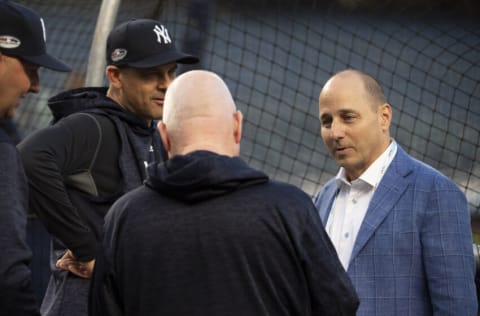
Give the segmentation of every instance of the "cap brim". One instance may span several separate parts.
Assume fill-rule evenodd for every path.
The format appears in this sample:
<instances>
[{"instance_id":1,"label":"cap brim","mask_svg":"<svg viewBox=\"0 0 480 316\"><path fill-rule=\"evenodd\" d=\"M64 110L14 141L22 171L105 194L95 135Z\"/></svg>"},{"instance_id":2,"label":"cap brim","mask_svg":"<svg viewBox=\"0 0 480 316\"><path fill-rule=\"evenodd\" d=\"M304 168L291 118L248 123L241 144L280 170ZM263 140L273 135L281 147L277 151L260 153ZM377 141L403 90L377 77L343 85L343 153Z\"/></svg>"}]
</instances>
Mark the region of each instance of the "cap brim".
<instances>
[{"instance_id":1,"label":"cap brim","mask_svg":"<svg viewBox=\"0 0 480 316\"><path fill-rule=\"evenodd\" d=\"M198 63L199 59L192 55L181 53L177 51L171 51L173 52L166 53L164 52L144 58L138 61L132 61L125 63L125 65L136 68L144 68L155 67L171 63L190 64ZM121 65L121 62L117 63Z\"/></svg>"},{"instance_id":2,"label":"cap brim","mask_svg":"<svg viewBox=\"0 0 480 316\"><path fill-rule=\"evenodd\" d=\"M45 55L33 56L18 56L21 58L27 61L37 65L40 66L53 70L63 72L67 72L71 71L71 67L70 66L54 57L47 54L43 54Z\"/></svg>"}]
</instances>

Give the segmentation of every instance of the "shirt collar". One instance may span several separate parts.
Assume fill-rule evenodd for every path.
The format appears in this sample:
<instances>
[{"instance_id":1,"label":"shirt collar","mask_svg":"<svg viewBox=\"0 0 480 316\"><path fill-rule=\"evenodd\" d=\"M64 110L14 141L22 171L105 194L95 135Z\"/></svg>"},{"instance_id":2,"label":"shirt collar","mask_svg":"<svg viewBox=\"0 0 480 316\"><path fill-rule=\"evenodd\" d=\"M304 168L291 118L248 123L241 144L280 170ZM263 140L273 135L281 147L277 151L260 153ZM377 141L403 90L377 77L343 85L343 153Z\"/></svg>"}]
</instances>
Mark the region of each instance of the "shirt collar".
<instances>
[{"instance_id":1,"label":"shirt collar","mask_svg":"<svg viewBox=\"0 0 480 316\"><path fill-rule=\"evenodd\" d=\"M391 143L383 153L362 173L358 179L354 180L354 182L359 180L366 183L372 187L376 187L381 180L386 170L390 164L397 150L397 145L394 139L391 139ZM342 166L336 176L336 181L338 188L343 184L348 185L352 184L347 180L345 170Z\"/></svg>"}]
</instances>

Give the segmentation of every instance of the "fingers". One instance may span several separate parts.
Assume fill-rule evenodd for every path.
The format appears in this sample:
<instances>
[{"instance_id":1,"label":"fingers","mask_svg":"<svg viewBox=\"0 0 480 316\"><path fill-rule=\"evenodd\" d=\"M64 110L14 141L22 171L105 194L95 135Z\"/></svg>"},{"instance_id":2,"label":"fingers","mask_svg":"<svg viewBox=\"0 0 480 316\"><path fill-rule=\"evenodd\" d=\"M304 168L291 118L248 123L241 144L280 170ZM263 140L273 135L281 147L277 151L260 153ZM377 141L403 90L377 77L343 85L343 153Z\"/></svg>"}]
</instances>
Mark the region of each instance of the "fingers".
<instances>
[{"instance_id":1,"label":"fingers","mask_svg":"<svg viewBox=\"0 0 480 316\"><path fill-rule=\"evenodd\" d=\"M56 263L57 268L69 271L77 276L84 278L91 278L91 276L93 272L93 268L88 265L84 263L81 263L77 261L65 260L60 260Z\"/></svg>"},{"instance_id":2,"label":"fingers","mask_svg":"<svg viewBox=\"0 0 480 316\"><path fill-rule=\"evenodd\" d=\"M60 259L56 262L56 267L60 269L68 270L68 266L74 264L74 261L69 259L62 259L64 258Z\"/></svg>"},{"instance_id":3,"label":"fingers","mask_svg":"<svg viewBox=\"0 0 480 316\"><path fill-rule=\"evenodd\" d=\"M95 260L92 260L88 262L81 262L74 258L74 256L68 250L63 257L59 259L56 263L56 267L70 272L75 275L82 278L91 278L93 271Z\"/></svg>"},{"instance_id":4,"label":"fingers","mask_svg":"<svg viewBox=\"0 0 480 316\"><path fill-rule=\"evenodd\" d=\"M77 276L81 277L82 278L90 279L92 275L92 272L86 267L82 265L77 266L75 265L70 265L68 271L69 271Z\"/></svg>"}]
</instances>

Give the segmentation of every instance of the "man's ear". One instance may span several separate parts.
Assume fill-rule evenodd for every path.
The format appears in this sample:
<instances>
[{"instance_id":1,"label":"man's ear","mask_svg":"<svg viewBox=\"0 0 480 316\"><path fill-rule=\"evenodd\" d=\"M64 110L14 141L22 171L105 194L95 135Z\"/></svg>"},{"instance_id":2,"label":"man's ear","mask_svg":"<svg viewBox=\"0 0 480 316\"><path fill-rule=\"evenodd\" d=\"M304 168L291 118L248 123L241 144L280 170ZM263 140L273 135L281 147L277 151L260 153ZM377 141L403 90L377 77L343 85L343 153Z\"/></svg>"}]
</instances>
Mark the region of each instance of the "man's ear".
<instances>
[{"instance_id":1,"label":"man's ear","mask_svg":"<svg viewBox=\"0 0 480 316\"><path fill-rule=\"evenodd\" d=\"M3 65L5 61L4 55L0 52L0 70L3 70L4 66L3 68Z\"/></svg>"},{"instance_id":2,"label":"man's ear","mask_svg":"<svg viewBox=\"0 0 480 316\"><path fill-rule=\"evenodd\" d=\"M122 84L122 83L120 79L120 70L119 68L115 66L110 65L106 67L105 74L110 84L116 88L120 88Z\"/></svg>"},{"instance_id":3,"label":"man's ear","mask_svg":"<svg viewBox=\"0 0 480 316\"><path fill-rule=\"evenodd\" d=\"M382 128L384 131L388 131L391 123L392 115L392 109L390 105L387 103L382 104L379 109L379 114L380 124Z\"/></svg>"},{"instance_id":4,"label":"man's ear","mask_svg":"<svg viewBox=\"0 0 480 316\"><path fill-rule=\"evenodd\" d=\"M159 121L157 125L157 128L160 134L162 142L163 143L165 148L169 155L170 156L171 145L169 139L167 130L167 126L161 121Z\"/></svg>"},{"instance_id":5,"label":"man's ear","mask_svg":"<svg viewBox=\"0 0 480 316\"><path fill-rule=\"evenodd\" d=\"M238 144L240 143L242 135L243 117L242 113L239 111L237 111L233 114L234 118L234 135L235 143Z\"/></svg>"}]
</instances>

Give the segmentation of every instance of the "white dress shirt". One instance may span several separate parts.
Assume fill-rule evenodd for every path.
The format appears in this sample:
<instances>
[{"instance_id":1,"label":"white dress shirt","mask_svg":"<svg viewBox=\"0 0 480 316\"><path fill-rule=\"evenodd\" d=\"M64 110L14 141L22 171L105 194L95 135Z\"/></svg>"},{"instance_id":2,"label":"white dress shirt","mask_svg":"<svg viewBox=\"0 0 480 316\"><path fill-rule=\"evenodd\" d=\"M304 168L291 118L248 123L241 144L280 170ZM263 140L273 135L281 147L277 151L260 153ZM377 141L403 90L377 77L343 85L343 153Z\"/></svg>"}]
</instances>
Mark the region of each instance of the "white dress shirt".
<instances>
[{"instance_id":1,"label":"white dress shirt","mask_svg":"<svg viewBox=\"0 0 480 316\"><path fill-rule=\"evenodd\" d=\"M345 270L347 270L357 235L366 213L371 199L386 170L393 159L397 150L397 144L393 139L389 146L368 168L360 177L350 183L346 178L344 167L341 167L336 177L337 184L339 187L339 191L336 197L327 221L326 230L335 247L340 260Z\"/></svg>"}]
</instances>

